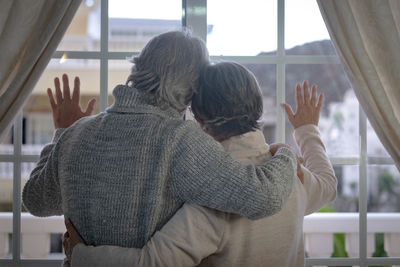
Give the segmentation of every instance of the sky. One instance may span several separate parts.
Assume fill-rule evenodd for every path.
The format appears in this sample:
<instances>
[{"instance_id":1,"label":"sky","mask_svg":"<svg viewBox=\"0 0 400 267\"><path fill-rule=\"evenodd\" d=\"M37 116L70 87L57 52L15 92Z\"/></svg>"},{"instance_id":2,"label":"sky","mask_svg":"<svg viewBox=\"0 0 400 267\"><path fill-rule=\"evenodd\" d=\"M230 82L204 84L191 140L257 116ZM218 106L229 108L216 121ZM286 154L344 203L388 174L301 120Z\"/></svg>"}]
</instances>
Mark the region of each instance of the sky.
<instances>
[{"instance_id":1,"label":"sky","mask_svg":"<svg viewBox=\"0 0 400 267\"><path fill-rule=\"evenodd\" d=\"M207 23L213 25L213 30L207 37L207 45L211 55L229 55L254 56L261 52L275 51L277 47L277 0L207 0ZM315 0L285 0L285 47L289 48L316 40L329 39L329 35L327 31ZM181 6L182 0L111 0L109 4L109 17L142 18L180 20L182 12Z\"/></svg>"}]
</instances>

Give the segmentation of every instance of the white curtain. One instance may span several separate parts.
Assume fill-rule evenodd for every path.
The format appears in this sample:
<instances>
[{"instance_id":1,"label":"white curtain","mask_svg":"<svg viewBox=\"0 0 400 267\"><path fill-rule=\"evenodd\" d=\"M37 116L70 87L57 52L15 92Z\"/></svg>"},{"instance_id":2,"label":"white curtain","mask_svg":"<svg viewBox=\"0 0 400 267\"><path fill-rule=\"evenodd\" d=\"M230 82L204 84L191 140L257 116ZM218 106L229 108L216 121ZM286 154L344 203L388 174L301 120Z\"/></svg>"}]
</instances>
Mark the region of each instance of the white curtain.
<instances>
[{"instance_id":1,"label":"white curtain","mask_svg":"<svg viewBox=\"0 0 400 267\"><path fill-rule=\"evenodd\" d=\"M370 122L382 143L394 160L400 171L400 0L317 0L328 31L358 99Z\"/></svg>"},{"instance_id":2,"label":"white curtain","mask_svg":"<svg viewBox=\"0 0 400 267\"><path fill-rule=\"evenodd\" d=\"M77 10L82 0L0 0L0 116L0 140L2 140L12 123L18 111L23 105L28 98L35 85L52 56Z\"/></svg>"}]
</instances>

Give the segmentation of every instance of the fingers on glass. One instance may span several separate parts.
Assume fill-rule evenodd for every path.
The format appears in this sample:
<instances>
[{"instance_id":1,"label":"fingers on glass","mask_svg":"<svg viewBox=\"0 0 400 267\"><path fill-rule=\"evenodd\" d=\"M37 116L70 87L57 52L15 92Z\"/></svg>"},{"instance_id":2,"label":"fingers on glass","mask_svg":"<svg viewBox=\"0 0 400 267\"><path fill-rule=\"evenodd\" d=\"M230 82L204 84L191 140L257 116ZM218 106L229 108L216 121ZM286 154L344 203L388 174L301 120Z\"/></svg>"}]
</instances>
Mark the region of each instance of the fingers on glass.
<instances>
[{"instance_id":1,"label":"fingers on glass","mask_svg":"<svg viewBox=\"0 0 400 267\"><path fill-rule=\"evenodd\" d=\"M294 117L294 113L291 106L285 103L282 103L282 107L284 108L289 119L290 120Z\"/></svg>"},{"instance_id":2,"label":"fingers on glass","mask_svg":"<svg viewBox=\"0 0 400 267\"><path fill-rule=\"evenodd\" d=\"M96 99L92 98L94 99L91 99L88 103L88 105L86 111L83 113L87 116L91 115L94 109L94 106L96 102Z\"/></svg>"},{"instance_id":3,"label":"fingers on glass","mask_svg":"<svg viewBox=\"0 0 400 267\"><path fill-rule=\"evenodd\" d=\"M52 91L49 87L47 90L47 92L49 100L52 110L55 110L57 105L56 104Z\"/></svg>"},{"instance_id":4,"label":"fingers on glass","mask_svg":"<svg viewBox=\"0 0 400 267\"><path fill-rule=\"evenodd\" d=\"M318 113L320 111L323 103L324 98L324 94L322 92L319 96L317 106Z\"/></svg>"},{"instance_id":5,"label":"fingers on glass","mask_svg":"<svg viewBox=\"0 0 400 267\"><path fill-rule=\"evenodd\" d=\"M63 82L63 91L64 99L69 100L71 99L70 93L69 82L67 74L63 74L62 78Z\"/></svg>"},{"instance_id":6,"label":"fingers on glass","mask_svg":"<svg viewBox=\"0 0 400 267\"><path fill-rule=\"evenodd\" d=\"M317 87L315 84L314 84L312 87L311 97L311 101L310 102L312 106L315 106L316 104Z\"/></svg>"},{"instance_id":7,"label":"fingers on glass","mask_svg":"<svg viewBox=\"0 0 400 267\"><path fill-rule=\"evenodd\" d=\"M301 90L301 86L300 83L297 83L296 88L296 101L297 107L298 107L304 104Z\"/></svg>"},{"instance_id":8,"label":"fingers on glass","mask_svg":"<svg viewBox=\"0 0 400 267\"><path fill-rule=\"evenodd\" d=\"M303 83L303 91L304 99L304 103L309 103L310 101L310 97L308 85L308 81L306 79Z\"/></svg>"},{"instance_id":9,"label":"fingers on glass","mask_svg":"<svg viewBox=\"0 0 400 267\"><path fill-rule=\"evenodd\" d=\"M63 99L63 97L60 87L60 81L58 77L54 79L55 88L56 94L57 104L58 104L62 103Z\"/></svg>"},{"instance_id":10,"label":"fingers on glass","mask_svg":"<svg viewBox=\"0 0 400 267\"><path fill-rule=\"evenodd\" d=\"M72 97L72 101L77 103L79 106L80 98L80 81L78 77L75 77L74 82L74 88Z\"/></svg>"}]
</instances>

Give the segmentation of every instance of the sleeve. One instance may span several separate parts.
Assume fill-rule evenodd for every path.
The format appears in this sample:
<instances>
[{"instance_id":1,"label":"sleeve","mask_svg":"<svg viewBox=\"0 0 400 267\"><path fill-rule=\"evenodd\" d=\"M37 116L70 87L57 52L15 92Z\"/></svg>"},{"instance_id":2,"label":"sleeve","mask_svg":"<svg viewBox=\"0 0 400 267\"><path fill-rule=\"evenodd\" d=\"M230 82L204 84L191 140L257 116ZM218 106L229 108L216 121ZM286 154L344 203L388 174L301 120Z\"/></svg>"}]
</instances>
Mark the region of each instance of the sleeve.
<instances>
[{"instance_id":1,"label":"sleeve","mask_svg":"<svg viewBox=\"0 0 400 267\"><path fill-rule=\"evenodd\" d=\"M206 134L197 125L175 137L178 141L177 150L173 158L171 192L183 201L188 203L192 203L230 213L235 213L250 219L257 219L272 215L280 211L287 200L292 191L296 175L297 160L292 151L286 148L281 148L264 166L244 165L234 159L223 149L222 145L216 142L213 138Z\"/></svg>"},{"instance_id":2,"label":"sleeve","mask_svg":"<svg viewBox=\"0 0 400 267\"><path fill-rule=\"evenodd\" d=\"M138 266L140 258L141 249L133 248L128 248L113 246L87 246L79 242L74 248L72 254L71 267L105 267L112 266L117 267L134 266Z\"/></svg>"},{"instance_id":3,"label":"sleeve","mask_svg":"<svg viewBox=\"0 0 400 267\"><path fill-rule=\"evenodd\" d=\"M118 266L122 267L129 266L152 266L156 267L167 266L196 266L200 263L202 259L216 252L220 243L224 231L226 215L220 212L194 205L189 205L185 204L162 228L160 231L156 232L153 236L142 249L105 246L94 247L80 244L74 248L72 256L72 267L95 266Z\"/></svg>"},{"instance_id":4,"label":"sleeve","mask_svg":"<svg viewBox=\"0 0 400 267\"><path fill-rule=\"evenodd\" d=\"M303 165L306 167L303 168L304 176L304 186L307 197L307 202L305 215L311 214L319 209L324 205L332 201L336 198L337 188L337 180L332 166L330 162L323 143L320 137L320 133L317 126L310 124L295 128L294 134L296 141L300 148L304 161Z\"/></svg>"},{"instance_id":5,"label":"sleeve","mask_svg":"<svg viewBox=\"0 0 400 267\"><path fill-rule=\"evenodd\" d=\"M44 147L40 155L39 161L31 173L29 179L25 185L22 193L23 203L27 210L33 215L42 217L56 215L62 215L61 194L58 176L58 168L57 147L56 145L60 137L65 129L56 129L52 142Z\"/></svg>"}]
</instances>

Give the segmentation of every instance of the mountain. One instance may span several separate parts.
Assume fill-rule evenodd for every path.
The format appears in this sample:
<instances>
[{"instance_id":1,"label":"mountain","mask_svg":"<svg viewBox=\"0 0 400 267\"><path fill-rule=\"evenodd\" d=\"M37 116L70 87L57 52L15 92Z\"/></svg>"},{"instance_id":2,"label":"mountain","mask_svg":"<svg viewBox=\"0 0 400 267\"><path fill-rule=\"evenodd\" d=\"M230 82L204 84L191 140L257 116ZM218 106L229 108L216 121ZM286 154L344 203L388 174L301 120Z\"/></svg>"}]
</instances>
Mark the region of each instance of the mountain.
<instances>
[{"instance_id":1,"label":"mountain","mask_svg":"<svg viewBox=\"0 0 400 267\"><path fill-rule=\"evenodd\" d=\"M288 64L286 67L285 77L286 93L286 101L290 104L294 105L294 90L296 83L304 80L308 80L310 84L317 84L320 92L325 94L324 112L326 112L329 103L334 102L339 102L343 101L344 94L351 86L343 69L340 64ZM276 65L246 64L245 66L255 74L265 97L275 97L276 79ZM321 40L300 45L286 50L286 55L296 56L297 55L335 55L336 53L330 40ZM263 52L258 55L262 56L268 56L277 54L275 52Z\"/></svg>"}]
</instances>

